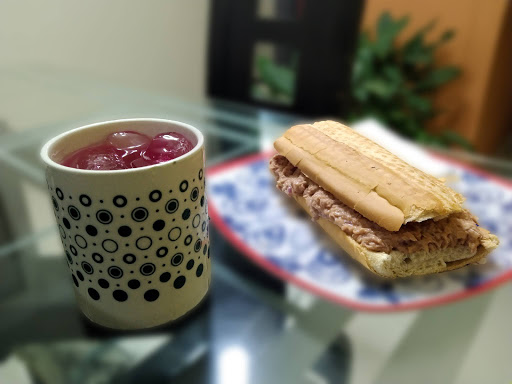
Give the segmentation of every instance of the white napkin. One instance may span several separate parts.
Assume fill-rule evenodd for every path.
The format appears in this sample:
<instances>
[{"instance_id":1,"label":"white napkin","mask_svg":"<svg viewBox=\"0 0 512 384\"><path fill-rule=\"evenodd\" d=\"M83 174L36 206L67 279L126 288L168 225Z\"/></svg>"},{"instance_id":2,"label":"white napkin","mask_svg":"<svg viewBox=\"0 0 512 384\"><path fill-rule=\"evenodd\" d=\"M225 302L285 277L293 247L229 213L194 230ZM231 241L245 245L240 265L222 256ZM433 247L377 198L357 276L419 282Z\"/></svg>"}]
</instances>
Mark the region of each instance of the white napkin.
<instances>
[{"instance_id":1,"label":"white napkin","mask_svg":"<svg viewBox=\"0 0 512 384\"><path fill-rule=\"evenodd\" d=\"M415 167L438 178L445 177L453 173L453 168L448 164L434 157L418 145L411 141L403 138L393 132L375 119L365 119L351 125L357 132L377 143L403 160Z\"/></svg>"}]
</instances>

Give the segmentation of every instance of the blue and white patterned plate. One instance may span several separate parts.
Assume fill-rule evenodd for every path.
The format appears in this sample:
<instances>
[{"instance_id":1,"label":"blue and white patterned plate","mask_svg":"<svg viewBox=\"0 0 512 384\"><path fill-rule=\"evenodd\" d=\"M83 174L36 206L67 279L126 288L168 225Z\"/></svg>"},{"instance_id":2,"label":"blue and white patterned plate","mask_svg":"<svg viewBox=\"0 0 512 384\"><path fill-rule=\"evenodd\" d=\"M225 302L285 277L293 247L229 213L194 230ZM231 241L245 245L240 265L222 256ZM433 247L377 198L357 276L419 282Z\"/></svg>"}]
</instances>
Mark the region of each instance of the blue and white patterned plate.
<instances>
[{"instance_id":1,"label":"blue and white patterned plate","mask_svg":"<svg viewBox=\"0 0 512 384\"><path fill-rule=\"evenodd\" d=\"M494 287L512 278L512 183L480 172L453 165L457 181L450 185L467 197L466 205L479 219L481 225L500 237L501 244L487 259L487 264L466 267L455 271L421 277L414 277L392 280L382 279L373 275L343 252L309 217L295 202L276 189L274 179L268 168L269 152L237 160L209 169L208 176L209 211L214 223L227 239L245 255L257 264L271 273L287 281L294 283L327 299L355 309L371 311L388 311L428 307L462 299Z\"/></svg>"}]
</instances>

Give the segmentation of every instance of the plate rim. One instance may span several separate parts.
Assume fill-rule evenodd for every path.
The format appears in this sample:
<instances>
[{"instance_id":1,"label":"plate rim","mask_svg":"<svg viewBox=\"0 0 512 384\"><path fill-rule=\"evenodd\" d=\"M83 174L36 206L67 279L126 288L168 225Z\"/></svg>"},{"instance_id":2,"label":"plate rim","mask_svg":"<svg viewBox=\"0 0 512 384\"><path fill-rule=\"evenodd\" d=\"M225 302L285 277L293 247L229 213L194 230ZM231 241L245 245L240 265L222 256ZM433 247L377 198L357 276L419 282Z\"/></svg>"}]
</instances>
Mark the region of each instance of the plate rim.
<instances>
[{"instance_id":1,"label":"plate rim","mask_svg":"<svg viewBox=\"0 0 512 384\"><path fill-rule=\"evenodd\" d=\"M212 200L208 197L208 209L212 222L221 233L233 246L251 261L263 269L282 280L296 285L312 293L329 301L355 310L367 312L392 312L422 309L439 306L465 299L488 291L512 280L512 268L507 270L479 286L434 298L418 300L410 303L386 304L364 304L358 301L345 298L314 285L294 275L272 263L259 253L248 245L225 223ZM259 161L268 158L277 152L270 150L244 156L207 168L206 173L207 177L241 166ZM512 181L500 177L478 168L433 152L429 152L434 156L446 162L450 163L503 185L508 189L512 189Z\"/></svg>"}]
</instances>

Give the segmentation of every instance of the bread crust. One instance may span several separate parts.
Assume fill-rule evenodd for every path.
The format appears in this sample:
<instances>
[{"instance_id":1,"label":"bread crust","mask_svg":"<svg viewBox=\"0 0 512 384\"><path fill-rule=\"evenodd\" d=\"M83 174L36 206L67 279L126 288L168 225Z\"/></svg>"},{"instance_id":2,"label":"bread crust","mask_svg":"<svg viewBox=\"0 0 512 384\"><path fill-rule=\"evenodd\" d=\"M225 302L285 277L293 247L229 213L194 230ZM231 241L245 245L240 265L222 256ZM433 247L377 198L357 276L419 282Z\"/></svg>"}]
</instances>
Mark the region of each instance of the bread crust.
<instances>
[{"instance_id":1,"label":"bread crust","mask_svg":"<svg viewBox=\"0 0 512 384\"><path fill-rule=\"evenodd\" d=\"M342 124L332 121L325 121L312 124L298 125L291 128L274 143L275 149L306 175L345 204L389 231L398 231L402 225L408 222L439 218L462 210L463 197L445 185L442 181L411 166L375 143Z\"/></svg>"},{"instance_id":2,"label":"bread crust","mask_svg":"<svg viewBox=\"0 0 512 384\"><path fill-rule=\"evenodd\" d=\"M356 242L353 238L346 234L337 225L326 219L320 218L316 221L330 237L345 251L354 259L375 274L387 278L405 277L415 275L423 275L448 271L460 268L470 264L479 262L491 251L497 247L499 242L497 237L487 232L475 254L471 253L468 247L461 246L433 251L424 251L407 254L397 251L393 251L389 253L381 252L373 252ZM293 195L294 198L309 215L313 216L305 199L301 196Z\"/></svg>"}]
</instances>

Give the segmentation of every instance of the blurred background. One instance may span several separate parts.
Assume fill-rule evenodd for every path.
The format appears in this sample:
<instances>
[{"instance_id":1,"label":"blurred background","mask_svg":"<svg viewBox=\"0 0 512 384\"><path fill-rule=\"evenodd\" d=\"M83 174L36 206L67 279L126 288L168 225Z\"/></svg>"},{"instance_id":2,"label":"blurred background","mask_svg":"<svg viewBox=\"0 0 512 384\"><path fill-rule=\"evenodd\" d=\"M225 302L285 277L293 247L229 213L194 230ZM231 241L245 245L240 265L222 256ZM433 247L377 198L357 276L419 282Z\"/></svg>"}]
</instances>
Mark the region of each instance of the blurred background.
<instances>
[{"instance_id":1,"label":"blurred background","mask_svg":"<svg viewBox=\"0 0 512 384\"><path fill-rule=\"evenodd\" d=\"M83 318L76 307L46 187L39 151L46 140L62 132L85 124L109 119L148 116L185 121L201 129L207 138L208 167L271 148L272 141L294 123L330 118L366 128L365 134L399 152L413 160L432 153L505 178L512 178L512 4L506 0L464 0L417 2L402 0L361 1L353 0L180 0L122 1L0 0L0 383L207 383L393 383L426 382L452 383L511 382L512 331L509 326L511 290L510 283L474 298L430 309L383 313L360 312L326 300L262 270L242 255L213 225L214 282L208 299L184 320L159 330L126 334L100 329ZM505 217L511 210L494 212ZM501 243L512 244L507 237Z\"/></svg>"}]
</instances>

